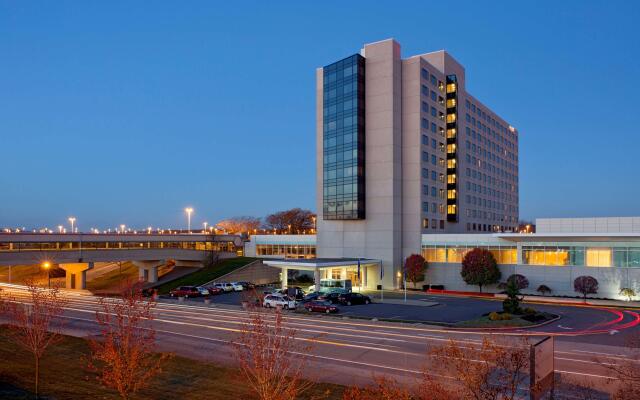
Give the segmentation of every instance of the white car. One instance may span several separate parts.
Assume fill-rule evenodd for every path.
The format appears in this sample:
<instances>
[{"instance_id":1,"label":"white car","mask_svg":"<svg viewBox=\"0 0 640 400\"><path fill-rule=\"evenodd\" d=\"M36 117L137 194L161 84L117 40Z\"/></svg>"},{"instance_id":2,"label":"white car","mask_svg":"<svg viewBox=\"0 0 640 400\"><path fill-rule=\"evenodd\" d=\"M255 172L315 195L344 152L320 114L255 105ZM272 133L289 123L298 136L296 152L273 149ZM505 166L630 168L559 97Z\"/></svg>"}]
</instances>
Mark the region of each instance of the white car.
<instances>
[{"instance_id":1,"label":"white car","mask_svg":"<svg viewBox=\"0 0 640 400\"><path fill-rule=\"evenodd\" d=\"M243 286L239 283L235 282L231 282L230 285L232 286L233 290L234 291L238 292L239 291L243 291Z\"/></svg>"},{"instance_id":2,"label":"white car","mask_svg":"<svg viewBox=\"0 0 640 400\"><path fill-rule=\"evenodd\" d=\"M223 282L225 283L214 283L214 285L213 286L221 289L225 292L229 292L234 290L234 287L229 283Z\"/></svg>"},{"instance_id":3,"label":"white car","mask_svg":"<svg viewBox=\"0 0 640 400\"><path fill-rule=\"evenodd\" d=\"M286 296L270 295L266 295L263 301L263 307L269 308L276 307L281 307L284 309L296 309L296 301L292 300Z\"/></svg>"}]
</instances>

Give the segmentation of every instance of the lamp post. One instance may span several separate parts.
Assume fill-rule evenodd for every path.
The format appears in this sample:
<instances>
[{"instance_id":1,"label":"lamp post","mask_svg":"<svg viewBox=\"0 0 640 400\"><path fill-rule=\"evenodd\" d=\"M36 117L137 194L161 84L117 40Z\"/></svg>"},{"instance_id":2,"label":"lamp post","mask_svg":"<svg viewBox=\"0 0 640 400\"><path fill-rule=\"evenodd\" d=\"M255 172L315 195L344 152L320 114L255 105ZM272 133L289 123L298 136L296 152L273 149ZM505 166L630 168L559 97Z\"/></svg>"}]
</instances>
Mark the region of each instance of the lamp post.
<instances>
[{"instance_id":1,"label":"lamp post","mask_svg":"<svg viewBox=\"0 0 640 400\"><path fill-rule=\"evenodd\" d=\"M58 229L59 233L63 233L63 227L62 225L58 225Z\"/></svg>"},{"instance_id":2,"label":"lamp post","mask_svg":"<svg viewBox=\"0 0 640 400\"><path fill-rule=\"evenodd\" d=\"M188 233L191 233L191 216L193 212L193 208L189 207L185 208L185 210L187 214L188 229Z\"/></svg>"},{"instance_id":3,"label":"lamp post","mask_svg":"<svg viewBox=\"0 0 640 400\"><path fill-rule=\"evenodd\" d=\"M125 227L127 227L123 224L121 224L120 227L120 233L124 233L125 231Z\"/></svg>"},{"instance_id":4,"label":"lamp post","mask_svg":"<svg viewBox=\"0 0 640 400\"><path fill-rule=\"evenodd\" d=\"M49 290L51 288L50 271L51 263L47 261L45 261L44 263L43 261L42 267L47 271L48 279L48 286Z\"/></svg>"},{"instance_id":5,"label":"lamp post","mask_svg":"<svg viewBox=\"0 0 640 400\"><path fill-rule=\"evenodd\" d=\"M204 221L206 222L203 222L203 228L204 226L203 233L206 233L207 229L208 222Z\"/></svg>"},{"instance_id":6,"label":"lamp post","mask_svg":"<svg viewBox=\"0 0 640 400\"><path fill-rule=\"evenodd\" d=\"M76 218L74 217L69 217L68 220L70 222L71 228L71 233L74 233L74 224L76 220Z\"/></svg>"},{"instance_id":7,"label":"lamp post","mask_svg":"<svg viewBox=\"0 0 640 400\"><path fill-rule=\"evenodd\" d=\"M313 225L313 233L315 233L316 229L316 217L312 217Z\"/></svg>"}]
</instances>

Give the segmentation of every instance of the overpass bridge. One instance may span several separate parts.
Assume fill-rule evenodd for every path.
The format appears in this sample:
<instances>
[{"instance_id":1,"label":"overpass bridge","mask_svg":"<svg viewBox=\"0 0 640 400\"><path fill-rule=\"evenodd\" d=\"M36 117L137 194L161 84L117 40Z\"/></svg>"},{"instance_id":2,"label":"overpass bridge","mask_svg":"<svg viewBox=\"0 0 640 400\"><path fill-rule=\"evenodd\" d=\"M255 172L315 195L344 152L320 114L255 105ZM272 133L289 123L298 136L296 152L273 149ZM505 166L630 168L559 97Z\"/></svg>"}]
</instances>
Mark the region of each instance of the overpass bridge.
<instances>
[{"instance_id":1,"label":"overpass bridge","mask_svg":"<svg viewBox=\"0 0 640 400\"><path fill-rule=\"evenodd\" d=\"M86 271L93 268L94 262L132 261L139 269L139 279L148 282L156 282L158 277L158 268L168 260L174 260L177 266L202 267L207 258L213 253L222 258L234 257L242 251L243 243L241 237L234 235L137 233L139 234L61 233L0 233L0 266L43 264L45 262L56 264L66 272L66 289L86 289Z\"/></svg>"}]
</instances>

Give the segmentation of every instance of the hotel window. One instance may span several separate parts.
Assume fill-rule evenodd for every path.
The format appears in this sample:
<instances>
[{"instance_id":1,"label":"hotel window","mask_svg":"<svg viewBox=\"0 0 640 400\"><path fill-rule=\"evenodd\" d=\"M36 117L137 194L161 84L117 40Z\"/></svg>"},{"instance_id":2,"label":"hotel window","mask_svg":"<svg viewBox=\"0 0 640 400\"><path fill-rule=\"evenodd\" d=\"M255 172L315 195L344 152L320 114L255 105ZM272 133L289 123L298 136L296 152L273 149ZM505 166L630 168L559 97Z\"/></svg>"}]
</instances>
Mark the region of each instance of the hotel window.
<instances>
[{"instance_id":1,"label":"hotel window","mask_svg":"<svg viewBox=\"0 0 640 400\"><path fill-rule=\"evenodd\" d=\"M612 253L610 248L586 248L586 266L593 267L608 267L612 266Z\"/></svg>"},{"instance_id":2,"label":"hotel window","mask_svg":"<svg viewBox=\"0 0 640 400\"><path fill-rule=\"evenodd\" d=\"M434 117L438 116L437 115L437 109L436 111L435 107L431 107L431 115Z\"/></svg>"},{"instance_id":3,"label":"hotel window","mask_svg":"<svg viewBox=\"0 0 640 400\"><path fill-rule=\"evenodd\" d=\"M443 82L442 81L438 81L438 87L441 92L444 92L445 88L445 86Z\"/></svg>"},{"instance_id":4,"label":"hotel window","mask_svg":"<svg viewBox=\"0 0 640 400\"><path fill-rule=\"evenodd\" d=\"M438 102L439 104L444 106L445 105L445 101L443 97L442 96L438 96Z\"/></svg>"},{"instance_id":5,"label":"hotel window","mask_svg":"<svg viewBox=\"0 0 640 400\"><path fill-rule=\"evenodd\" d=\"M440 142L439 144L439 148L441 152L445 152L445 147L444 143Z\"/></svg>"},{"instance_id":6,"label":"hotel window","mask_svg":"<svg viewBox=\"0 0 640 400\"><path fill-rule=\"evenodd\" d=\"M436 102L437 98L437 96L436 92L432 91L430 93L431 96L431 100L435 102Z\"/></svg>"},{"instance_id":7,"label":"hotel window","mask_svg":"<svg viewBox=\"0 0 640 400\"><path fill-rule=\"evenodd\" d=\"M447 123L455 123L456 121L456 114L454 113L450 113L452 114L447 114L446 119Z\"/></svg>"},{"instance_id":8,"label":"hotel window","mask_svg":"<svg viewBox=\"0 0 640 400\"><path fill-rule=\"evenodd\" d=\"M456 167L456 159L448 159L447 162L447 168L450 169L455 169Z\"/></svg>"},{"instance_id":9,"label":"hotel window","mask_svg":"<svg viewBox=\"0 0 640 400\"><path fill-rule=\"evenodd\" d=\"M429 94L429 88L428 90L427 86L423 85L421 87L421 91L423 95L428 96Z\"/></svg>"},{"instance_id":10,"label":"hotel window","mask_svg":"<svg viewBox=\"0 0 640 400\"><path fill-rule=\"evenodd\" d=\"M429 73L426 69L422 68L421 71L421 75L423 79L428 80L429 78Z\"/></svg>"},{"instance_id":11,"label":"hotel window","mask_svg":"<svg viewBox=\"0 0 640 400\"><path fill-rule=\"evenodd\" d=\"M421 104L421 108L423 112L427 112L429 111L429 107L427 103L423 101Z\"/></svg>"},{"instance_id":12,"label":"hotel window","mask_svg":"<svg viewBox=\"0 0 640 400\"><path fill-rule=\"evenodd\" d=\"M447 129L447 138L450 139L455 139L456 137L456 129L454 128L449 128L451 129Z\"/></svg>"},{"instance_id":13,"label":"hotel window","mask_svg":"<svg viewBox=\"0 0 640 400\"><path fill-rule=\"evenodd\" d=\"M452 108L456 106L456 99L452 98L451 99L447 99L446 103L446 107L448 108Z\"/></svg>"},{"instance_id":14,"label":"hotel window","mask_svg":"<svg viewBox=\"0 0 640 400\"><path fill-rule=\"evenodd\" d=\"M456 191L455 189L451 189L447 191L447 198L450 199L456 199Z\"/></svg>"},{"instance_id":15,"label":"hotel window","mask_svg":"<svg viewBox=\"0 0 640 400\"><path fill-rule=\"evenodd\" d=\"M447 206L447 213L449 214L453 214L453 215L457 214L457 208L455 204L452 204Z\"/></svg>"},{"instance_id":16,"label":"hotel window","mask_svg":"<svg viewBox=\"0 0 640 400\"><path fill-rule=\"evenodd\" d=\"M432 229L436 229L437 227L437 221L434 219L431 220L431 225Z\"/></svg>"},{"instance_id":17,"label":"hotel window","mask_svg":"<svg viewBox=\"0 0 640 400\"><path fill-rule=\"evenodd\" d=\"M433 133L437 133L437 125L435 123L431 123L431 130Z\"/></svg>"},{"instance_id":18,"label":"hotel window","mask_svg":"<svg viewBox=\"0 0 640 400\"><path fill-rule=\"evenodd\" d=\"M437 143L435 139L432 139L431 142L431 147L434 149L438 148L437 147Z\"/></svg>"},{"instance_id":19,"label":"hotel window","mask_svg":"<svg viewBox=\"0 0 640 400\"><path fill-rule=\"evenodd\" d=\"M447 183L452 183L450 184L456 183L456 176L455 174L451 174L449 175L448 175L447 179Z\"/></svg>"},{"instance_id":20,"label":"hotel window","mask_svg":"<svg viewBox=\"0 0 640 400\"><path fill-rule=\"evenodd\" d=\"M437 78L432 74L431 73L430 80L431 84L435 85L433 86L437 85Z\"/></svg>"},{"instance_id":21,"label":"hotel window","mask_svg":"<svg viewBox=\"0 0 640 400\"><path fill-rule=\"evenodd\" d=\"M447 93L452 93L456 92L456 83L452 82L447 84L446 89Z\"/></svg>"},{"instance_id":22,"label":"hotel window","mask_svg":"<svg viewBox=\"0 0 640 400\"><path fill-rule=\"evenodd\" d=\"M428 145L429 141L428 137L426 135L422 135L422 144L424 145Z\"/></svg>"},{"instance_id":23,"label":"hotel window","mask_svg":"<svg viewBox=\"0 0 640 400\"><path fill-rule=\"evenodd\" d=\"M421 120L421 126L423 129L427 129L429 128L429 124L427 119L423 118Z\"/></svg>"},{"instance_id":24,"label":"hotel window","mask_svg":"<svg viewBox=\"0 0 640 400\"><path fill-rule=\"evenodd\" d=\"M428 218L424 218L423 221L423 227L424 229L428 229L429 225L429 220Z\"/></svg>"}]
</instances>

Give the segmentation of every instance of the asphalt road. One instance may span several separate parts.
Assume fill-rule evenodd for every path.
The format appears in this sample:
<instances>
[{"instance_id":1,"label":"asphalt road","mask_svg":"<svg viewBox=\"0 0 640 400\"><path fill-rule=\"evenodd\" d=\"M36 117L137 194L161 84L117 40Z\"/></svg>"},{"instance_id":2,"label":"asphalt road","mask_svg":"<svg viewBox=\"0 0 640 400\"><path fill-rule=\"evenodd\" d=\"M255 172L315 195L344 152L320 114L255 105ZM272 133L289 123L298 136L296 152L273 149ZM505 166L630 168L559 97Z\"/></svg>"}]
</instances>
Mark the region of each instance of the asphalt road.
<instances>
[{"instance_id":1,"label":"asphalt road","mask_svg":"<svg viewBox=\"0 0 640 400\"><path fill-rule=\"evenodd\" d=\"M613 326L619 327L637 319L624 311L621 318L605 311L592 309L576 309L565 322L577 325L569 332L559 327L534 330L509 330L497 332L470 330L453 331L442 327L423 324L408 324L328 317L323 315L304 315L291 312L286 314L285 321L288 327L296 332L294 340L313 344L313 352L306 354L309 358L308 377L343 384L371 382L373 374L386 374L402 380L412 380L428 368L426 353L430 347L446 344L452 338L467 346L478 346L486 336L501 338L511 344L524 338L535 340L551 334L557 339L555 347L555 371L563 377L578 382L586 380L601 389L614 388L615 380L605 365L630 358L630 351L621 340L611 342L605 339L613 336L608 329ZM189 304L163 300L157 304L153 324L157 332L159 349L194 358L229 364L234 364L233 342L248 319L248 313L237 306L207 306L199 302ZM96 334L95 313L99 310L98 297L72 294L65 312L66 333L83 337ZM604 326L604 333L595 333L582 329L588 325L595 332ZM20 298L25 295L15 288L8 290ZM632 330L637 335L637 325L619 330ZM581 318L591 318L589 323L583 324Z\"/></svg>"}]
</instances>

